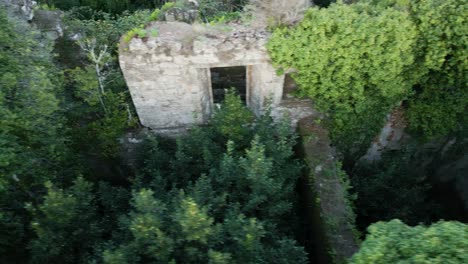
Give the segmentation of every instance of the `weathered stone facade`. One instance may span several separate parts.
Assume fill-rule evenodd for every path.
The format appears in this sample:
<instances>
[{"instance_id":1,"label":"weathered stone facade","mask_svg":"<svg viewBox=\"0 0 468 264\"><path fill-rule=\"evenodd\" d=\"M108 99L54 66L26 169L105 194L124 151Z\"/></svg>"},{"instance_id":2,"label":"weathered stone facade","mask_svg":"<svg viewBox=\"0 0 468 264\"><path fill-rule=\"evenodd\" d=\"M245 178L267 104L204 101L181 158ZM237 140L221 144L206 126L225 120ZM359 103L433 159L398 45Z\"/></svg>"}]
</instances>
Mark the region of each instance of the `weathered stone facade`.
<instances>
[{"instance_id":1,"label":"weathered stone facade","mask_svg":"<svg viewBox=\"0 0 468 264\"><path fill-rule=\"evenodd\" d=\"M146 28L148 32L158 32L157 37L135 38L128 43L122 42L120 46L119 61L132 96L134 103L142 124L156 130L162 131L180 130L196 124L204 124L209 120L214 106L211 85L210 68L222 67L246 66L246 104L259 116L267 101L271 101L273 108L281 103L285 76L277 74L271 63L265 45L269 36L267 31L259 29L254 29L238 25L216 27L212 26L193 25L177 22L156 22Z\"/></svg>"}]
</instances>

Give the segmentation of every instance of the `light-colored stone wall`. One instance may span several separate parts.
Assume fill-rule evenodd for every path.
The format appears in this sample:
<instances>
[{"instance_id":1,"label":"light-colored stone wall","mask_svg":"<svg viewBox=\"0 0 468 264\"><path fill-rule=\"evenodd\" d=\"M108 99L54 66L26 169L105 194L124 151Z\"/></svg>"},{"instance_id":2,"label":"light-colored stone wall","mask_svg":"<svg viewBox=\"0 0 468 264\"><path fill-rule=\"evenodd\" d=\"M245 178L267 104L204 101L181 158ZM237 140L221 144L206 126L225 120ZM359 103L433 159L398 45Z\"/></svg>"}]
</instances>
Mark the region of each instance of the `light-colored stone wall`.
<instances>
[{"instance_id":1,"label":"light-colored stone wall","mask_svg":"<svg viewBox=\"0 0 468 264\"><path fill-rule=\"evenodd\" d=\"M278 76L270 61L265 45L269 36L266 31L247 28L241 26L223 27L213 27L173 22L157 22L146 28L148 32L158 32L157 37L151 37L144 39L134 38L129 43L121 42L119 57L120 64L139 116L143 125L157 130L182 128L197 124L202 124L208 121L213 108L211 86L210 68L219 67L246 66L247 90L247 104L255 113L259 115L267 101L271 99L273 106L278 105L281 101L285 76Z\"/></svg>"}]
</instances>

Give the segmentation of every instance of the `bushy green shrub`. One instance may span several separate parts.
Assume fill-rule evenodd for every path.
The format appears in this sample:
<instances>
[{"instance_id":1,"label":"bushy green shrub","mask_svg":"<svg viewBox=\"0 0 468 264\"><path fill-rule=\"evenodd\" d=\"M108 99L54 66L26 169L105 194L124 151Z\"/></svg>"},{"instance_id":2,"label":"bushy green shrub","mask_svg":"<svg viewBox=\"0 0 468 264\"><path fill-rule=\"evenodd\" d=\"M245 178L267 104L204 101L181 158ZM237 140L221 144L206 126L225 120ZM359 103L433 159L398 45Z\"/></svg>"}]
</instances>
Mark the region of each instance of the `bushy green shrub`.
<instances>
[{"instance_id":1,"label":"bushy green shrub","mask_svg":"<svg viewBox=\"0 0 468 264\"><path fill-rule=\"evenodd\" d=\"M161 12L165 12L172 8L176 6L176 3L174 2L168 2L164 4L161 8Z\"/></svg>"},{"instance_id":2,"label":"bushy green shrub","mask_svg":"<svg viewBox=\"0 0 468 264\"><path fill-rule=\"evenodd\" d=\"M292 29L278 27L268 45L272 59L281 70L295 69L292 75L300 87L297 96L306 96L312 98L320 109L330 114L332 138L347 157L359 157L367 148L371 140L380 131L385 115L402 101L408 101L408 119L411 130L426 139L446 135L458 130L462 130L466 123L466 115L462 115L468 107L467 64L467 51L466 44L468 33L465 25L467 4L460 0L441 1L437 0L423 1L376 1L368 0L349 5L343 4L332 4L327 8L311 8L301 23Z\"/></svg>"},{"instance_id":3,"label":"bushy green shrub","mask_svg":"<svg viewBox=\"0 0 468 264\"><path fill-rule=\"evenodd\" d=\"M47 189L47 193L42 204L36 209L30 204L27 206L33 215L32 228L37 236L30 244L33 262L39 263L43 262L60 263L73 263L78 260L83 260L90 257L91 251L90 252L91 245L100 241L102 229L98 226L97 209L92 191L92 184L86 181L82 178L77 178L71 188L64 190L53 186L51 182L46 183Z\"/></svg>"},{"instance_id":4,"label":"bushy green shrub","mask_svg":"<svg viewBox=\"0 0 468 264\"><path fill-rule=\"evenodd\" d=\"M290 133L289 126L274 124L268 115L254 122L253 115L243 106L240 97L229 91L220 110L215 113L213 126L196 129L186 136L177 139L175 144L168 140L150 138L145 146L143 167L134 183L133 209L122 222L121 228L122 234L115 237L111 247L103 253L105 263L131 263L135 260L142 262L184 262L203 263L217 260L221 263L275 263L280 259L282 263L306 263L305 251L292 238L296 225L293 211L295 200L294 191L295 183L300 174L301 166L292 156L295 139Z\"/></svg>"},{"instance_id":5,"label":"bushy green shrub","mask_svg":"<svg viewBox=\"0 0 468 264\"><path fill-rule=\"evenodd\" d=\"M467 1L459 0L442 1L438 0L420 1L409 1L409 7L411 18L417 26L419 33L418 49L417 51L419 70L426 74L420 79L416 95L409 102L408 116L411 130L427 139L431 139L447 135L464 129L468 123L466 112L468 108L468 49L466 44L468 40L468 30L466 16L468 9Z\"/></svg>"},{"instance_id":6,"label":"bushy green shrub","mask_svg":"<svg viewBox=\"0 0 468 264\"><path fill-rule=\"evenodd\" d=\"M161 10L159 9L155 9L151 14L149 20L150 21L156 21L160 18L161 12Z\"/></svg>"},{"instance_id":7,"label":"bushy green shrub","mask_svg":"<svg viewBox=\"0 0 468 264\"><path fill-rule=\"evenodd\" d=\"M220 17L224 14L230 14L228 13L238 12L242 11L243 7L248 1L246 0L229 0L225 1L211 0L199 0L199 9L201 17L204 22L209 22L217 19L215 18Z\"/></svg>"},{"instance_id":8,"label":"bushy green shrub","mask_svg":"<svg viewBox=\"0 0 468 264\"><path fill-rule=\"evenodd\" d=\"M217 14L217 15L210 19L210 24L215 25L215 24L219 24L228 23L229 22L238 20L242 18L242 17L241 13L236 11L237 12L221 12Z\"/></svg>"},{"instance_id":9,"label":"bushy green shrub","mask_svg":"<svg viewBox=\"0 0 468 264\"><path fill-rule=\"evenodd\" d=\"M398 220L394 220L386 223L381 222L371 225L368 230L369 234L363 243L360 250L352 258L350 263L355 264L382 263L412 263L416 264L431 263L440 263L455 264L468 262L468 253L466 249L468 246L468 225L457 222L439 222L427 227L423 226L410 227Z\"/></svg>"},{"instance_id":10,"label":"bushy green shrub","mask_svg":"<svg viewBox=\"0 0 468 264\"><path fill-rule=\"evenodd\" d=\"M135 37L141 38L145 38L146 37L148 33L147 33L146 29L139 27L140 28L135 28L126 33L123 38L124 42L129 42Z\"/></svg>"},{"instance_id":11,"label":"bushy green shrub","mask_svg":"<svg viewBox=\"0 0 468 264\"><path fill-rule=\"evenodd\" d=\"M50 6L54 6L58 8L63 10L67 10L71 9L75 7L86 6L96 10L106 11L107 12L117 14L129 9L131 5L130 4L130 0L43 0L39 1L46 4Z\"/></svg>"},{"instance_id":12,"label":"bushy green shrub","mask_svg":"<svg viewBox=\"0 0 468 264\"><path fill-rule=\"evenodd\" d=\"M333 4L327 9L312 8L308 11L303 21L294 28L278 28L267 45L275 65L284 70L294 69L292 76L299 85L298 95L313 98L318 108L331 114L332 126L332 137L342 150L365 149L370 140L379 130L388 111L410 95L415 80L410 71L415 59L413 51L417 43L417 31L405 13L392 9L374 11L369 4Z\"/></svg>"},{"instance_id":13,"label":"bushy green shrub","mask_svg":"<svg viewBox=\"0 0 468 264\"><path fill-rule=\"evenodd\" d=\"M28 251L25 245L30 237L29 216L25 209L25 203L38 199L42 196L44 181L60 179L74 167L67 162L66 129L61 103L63 88L61 84L61 71L53 63L52 44L46 40L41 41L41 32L33 31L26 22L8 16L2 2L0 10L0 74L0 253L0 263L27 262Z\"/></svg>"}]
</instances>

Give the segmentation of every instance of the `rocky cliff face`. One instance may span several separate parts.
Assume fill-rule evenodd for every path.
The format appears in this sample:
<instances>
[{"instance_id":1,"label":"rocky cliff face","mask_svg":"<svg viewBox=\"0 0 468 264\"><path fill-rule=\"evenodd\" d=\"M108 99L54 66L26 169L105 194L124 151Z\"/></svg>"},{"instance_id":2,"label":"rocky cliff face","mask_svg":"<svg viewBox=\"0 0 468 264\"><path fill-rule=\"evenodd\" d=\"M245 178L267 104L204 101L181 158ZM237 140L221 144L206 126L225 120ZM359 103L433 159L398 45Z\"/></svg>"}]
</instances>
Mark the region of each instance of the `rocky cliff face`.
<instances>
[{"instance_id":1,"label":"rocky cliff face","mask_svg":"<svg viewBox=\"0 0 468 264\"><path fill-rule=\"evenodd\" d=\"M63 29L62 20L63 12L61 11L35 10L34 16L31 22L38 29L42 32L43 36L47 37L48 39L55 40L63 36Z\"/></svg>"},{"instance_id":2,"label":"rocky cliff face","mask_svg":"<svg viewBox=\"0 0 468 264\"><path fill-rule=\"evenodd\" d=\"M43 37L49 40L55 40L63 35L62 19L63 13L62 11L56 11L40 10L36 8L38 2L30 0L0 0L0 4L3 4L10 15L15 17L21 21L26 21L32 25L35 28L41 32Z\"/></svg>"},{"instance_id":3,"label":"rocky cliff face","mask_svg":"<svg viewBox=\"0 0 468 264\"><path fill-rule=\"evenodd\" d=\"M28 0L1 0L2 3L8 6L10 11L14 13L18 17L27 21L32 21L32 20L34 16L34 8L37 4L37 2L36 1Z\"/></svg>"}]
</instances>

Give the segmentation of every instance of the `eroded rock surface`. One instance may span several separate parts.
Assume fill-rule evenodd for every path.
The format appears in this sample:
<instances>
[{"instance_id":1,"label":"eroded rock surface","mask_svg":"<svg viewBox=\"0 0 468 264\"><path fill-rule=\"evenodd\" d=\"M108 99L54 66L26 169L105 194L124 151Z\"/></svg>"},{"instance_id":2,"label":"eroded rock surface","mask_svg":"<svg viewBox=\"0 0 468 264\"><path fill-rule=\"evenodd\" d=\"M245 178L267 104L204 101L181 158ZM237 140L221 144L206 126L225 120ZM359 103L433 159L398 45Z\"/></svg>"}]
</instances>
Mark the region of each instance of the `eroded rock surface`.
<instances>
[{"instance_id":1,"label":"eroded rock surface","mask_svg":"<svg viewBox=\"0 0 468 264\"><path fill-rule=\"evenodd\" d=\"M37 2L36 1L28 0L1 0L4 4L9 6L11 10L15 13L15 15L25 20L30 21L33 19L34 15L34 8L37 4Z\"/></svg>"}]
</instances>

